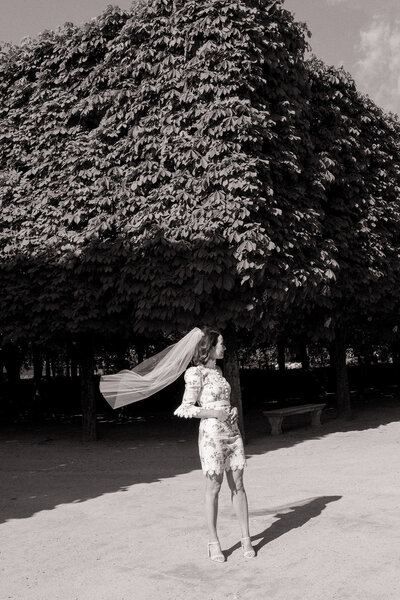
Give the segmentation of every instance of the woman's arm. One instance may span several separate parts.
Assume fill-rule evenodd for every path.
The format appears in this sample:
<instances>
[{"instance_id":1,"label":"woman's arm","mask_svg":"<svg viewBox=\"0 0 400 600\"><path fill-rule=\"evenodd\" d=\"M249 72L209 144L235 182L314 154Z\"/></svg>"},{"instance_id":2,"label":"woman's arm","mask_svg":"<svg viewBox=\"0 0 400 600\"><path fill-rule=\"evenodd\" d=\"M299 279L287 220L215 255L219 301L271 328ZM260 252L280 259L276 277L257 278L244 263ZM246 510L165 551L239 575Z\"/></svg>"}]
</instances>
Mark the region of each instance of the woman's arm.
<instances>
[{"instance_id":1,"label":"woman's arm","mask_svg":"<svg viewBox=\"0 0 400 600\"><path fill-rule=\"evenodd\" d=\"M223 422L227 420L231 417L230 416L229 411L224 409L207 409L199 408L198 414L194 415L194 416L198 418L216 418Z\"/></svg>"},{"instance_id":2,"label":"woman's arm","mask_svg":"<svg viewBox=\"0 0 400 600\"><path fill-rule=\"evenodd\" d=\"M202 385L202 376L200 370L195 367L190 367L185 373L185 389L181 405L174 411L174 415L185 418L216 418L223 422L228 420L230 417L230 411L225 409L206 409L195 405L201 395Z\"/></svg>"},{"instance_id":3,"label":"woman's arm","mask_svg":"<svg viewBox=\"0 0 400 600\"><path fill-rule=\"evenodd\" d=\"M201 394L202 386L202 376L199 370L195 367L190 367L185 373L184 377L185 381L185 389L180 406L174 411L174 415L185 418L190 418L199 416L199 412L203 410L199 406L195 406Z\"/></svg>"}]
</instances>

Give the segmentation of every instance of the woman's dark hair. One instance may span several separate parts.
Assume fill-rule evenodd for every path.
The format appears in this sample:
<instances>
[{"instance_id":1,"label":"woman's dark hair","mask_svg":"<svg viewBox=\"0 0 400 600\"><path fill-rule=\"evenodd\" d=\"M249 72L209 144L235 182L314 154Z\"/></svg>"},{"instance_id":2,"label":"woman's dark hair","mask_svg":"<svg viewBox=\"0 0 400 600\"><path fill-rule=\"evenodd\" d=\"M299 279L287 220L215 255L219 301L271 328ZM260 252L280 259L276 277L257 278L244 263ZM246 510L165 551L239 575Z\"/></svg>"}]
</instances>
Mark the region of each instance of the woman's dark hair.
<instances>
[{"instance_id":1,"label":"woman's dark hair","mask_svg":"<svg viewBox=\"0 0 400 600\"><path fill-rule=\"evenodd\" d=\"M192 361L195 366L200 364L204 364L208 361L211 349L215 347L217 344L220 332L216 330L206 326L201 328L204 334L200 341L198 342Z\"/></svg>"}]
</instances>

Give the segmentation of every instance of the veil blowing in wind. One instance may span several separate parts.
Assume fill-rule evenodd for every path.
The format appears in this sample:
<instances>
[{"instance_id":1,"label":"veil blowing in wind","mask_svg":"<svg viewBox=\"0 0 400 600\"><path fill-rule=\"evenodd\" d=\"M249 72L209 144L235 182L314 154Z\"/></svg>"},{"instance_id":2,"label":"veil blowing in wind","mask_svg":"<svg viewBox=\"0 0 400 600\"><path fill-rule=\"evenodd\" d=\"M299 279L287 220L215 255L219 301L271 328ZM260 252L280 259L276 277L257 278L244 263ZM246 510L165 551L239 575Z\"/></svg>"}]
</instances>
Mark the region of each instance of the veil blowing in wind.
<instances>
[{"instance_id":1,"label":"veil blowing in wind","mask_svg":"<svg viewBox=\"0 0 400 600\"><path fill-rule=\"evenodd\" d=\"M193 356L196 346L204 334L197 326L176 343L169 346L160 352L140 363L133 370L123 370L115 374L102 376L100 380L100 391L111 407L115 409L144 399L154 394L173 382L185 371Z\"/></svg>"}]
</instances>

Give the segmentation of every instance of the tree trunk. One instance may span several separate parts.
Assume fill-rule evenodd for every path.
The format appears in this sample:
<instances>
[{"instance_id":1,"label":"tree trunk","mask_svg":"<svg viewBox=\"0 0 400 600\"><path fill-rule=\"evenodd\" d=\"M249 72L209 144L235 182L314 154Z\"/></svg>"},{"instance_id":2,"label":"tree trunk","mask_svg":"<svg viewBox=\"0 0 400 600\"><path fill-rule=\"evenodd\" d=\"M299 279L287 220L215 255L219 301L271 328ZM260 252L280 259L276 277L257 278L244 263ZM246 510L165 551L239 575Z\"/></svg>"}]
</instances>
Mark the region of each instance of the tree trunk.
<instances>
[{"instance_id":1,"label":"tree trunk","mask_svg":"<svg viewBox=\"0 0 400 600\"><path fill-rule=\"evenodd\" d=\"M62 358L58 360L58 361L56 364L56 372L58 377L64 377L65 370L64 369L64 362Z\"/></svg>"},{"instance_id":2,"label":"tree trunk","mask_svg":"<svg viewBox=\"0 0 400 600\"><path fill-rule=\"evenodd\" d=\"M119 371L130 368L129 367L129 362L127 358L127 344L123 342L121 342L118 346L116 352L116 370Z\"/></svg>"},{"instance_id":3,"label":"tree trunk","mask_svg":"<svg viewBox=\"0 0 400 600\"><path fill-rule=\"evenodd\" d=\"M71 378L76 379L78 376L78 366L77 361L73 358L71 358Z\"/></svg>"},{"instance_id":4,"label":"tree trunk","mask_svg":"<svg viewBox=\"0 0 400 600\"><path fill-rule=\"evenodd\" d=\"M71 378L75 380L78 376L78 357L77 352L78 354L77 348L75 343L72 343L70 347L69 358L70 356L70 368Z\"/></svg>"},{"instance_id":5,"label":"tree trunk","mask_svg":"<svg viewBox=\"0 0 400 600\"><path fill-rule=\"evenodd\" d=\"M46 354L45 367L46 376L46 380L49 381L51 376L51 371L50 358L49 354Z\"/></svg>"},{"instance_id":6,"label":"tree trunk","mask_svg":"<svg viewBox=\"0 0 400 600\"><path fill-rule=\"evenodd\" d=\"M135 345L135 349L136 351L138 364L142 362L144 359L145 350L145 346L143 342L141 341L137 341Z\"/></svg>"},{"instance_id":7,"label":"tree trunk","mask_svg":"<svg viewBox=\"0 0 400 600\"><path fill-rule=\"evenodd\" d=\"M3 349L3 359L5 368L7 372L7 379L9 383L13 385L18 383L20 380L20 371L22 363L22 357L20 352L18 348L11 344L7 344Z\"/></svg>"},{"instance_id":8,"label":"tree trunk","mask_svg":"<svg viewBox=\"0 0 400 600\"><path fill-rule=\"evenodd\" d=\"M365 365L364 356L359 354L357 357L358 365L357 363L358 379L358 394L360 399L363 399L365 394L366 367Z\"/></svg>"},{"instance_id":9,"label":"tree trunk","mask_svg":"<svg viewBox=\"0 0 400 600\"><path fill-rule=\"evenodd\" d=\"M39 350L37 348L33 348L32 356L33 368L33 375L35 383L38 384L41 380L42 376L43 362L42 357Z\"/></svg>"},{"instance_id":10,"label":"tree trunk","mask_svg":"<svg viewBox=\"0 0 400 600\"><path fill-rule=\"evenodd\" d=\"M280 340L277 345L278 359L278 365L279 371L284 372L285 370L285 346L284 341Z\"/></svg>"},{"instance_id":11,"label":"tree trunk","mask_svg":"<svg viewBox=\"0 0 400 600\"><path fill-rule=\"evenodd\" d=\"M302 340L300 343L300 357L303 371L308 371L310 368L310 361L308 353L307 345L306 345L305 341Z\"/></svg>"},{"instance_id":12,"label":"tree trunk","mask_svg":"<svg viewBox=\"0 0 400 600\"><path fill-rule=\"evenodd\" d=\"M242 401L240 382L239 363L238 358L236 333L233 328L228 328L224 333L224 341L226 348L224 359L224 374L231 387L231 405L237 408L238 412L238 424L245 444L245 436Z\"/></svg>"},{"instance_id":13,"label":"tree trunk","mask_svg":"<svg viewBox=\"0 0 400 600\"><path fill-rule=\"evenodd\" d=\"M346 337L344 327L337 327L335 331L335 348L336 370L336 386L337 406L339 415L345 415L348 419L352 417L349 388L348 376L346 364Z\"/></svg>"},{"instance_id":14,"label":"tree trunk","mask_svg":"<svg viewBox=\"0 0 400 600\"><path fill-rule=\"evenodd\" d=\"M333 342L329 345L328 349L329 355L329 365L332 370L332 371L336 369L336 354L335 343Z\"/></svg>"},{"instance_id":15,"label":"tree trunk","mask_svg":"<svg viewBox=\"0 0 400 600\"><path fill-rule=\"evenodd\" d=\"M400 343L398 342L394 342L391 348L393 364L395 366L397 375L397 379L396 381L397 385L400 385Z\"/></svg>"},{"instance_id":16,"label":"tree trunk","mask_svg":"<svg viewBox=\"0 0 400 600\"><path fill-rule=\"evenodd\" d=\"M82 417L82 431L83 441L93 441L97 440L96 413L95 381L94 378L94 358L93 347L88 343L84 343L80 349L80 385L81 395Z\"/></svg>"}]
</instances>

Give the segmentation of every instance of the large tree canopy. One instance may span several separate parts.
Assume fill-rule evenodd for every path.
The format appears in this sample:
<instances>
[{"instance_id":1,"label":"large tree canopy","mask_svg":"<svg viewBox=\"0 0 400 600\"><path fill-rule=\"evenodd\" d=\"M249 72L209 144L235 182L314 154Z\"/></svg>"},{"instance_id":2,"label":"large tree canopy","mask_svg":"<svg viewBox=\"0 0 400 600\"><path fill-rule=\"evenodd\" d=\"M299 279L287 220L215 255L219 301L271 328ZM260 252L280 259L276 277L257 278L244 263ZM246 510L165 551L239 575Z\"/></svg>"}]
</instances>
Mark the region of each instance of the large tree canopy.
<instances>
[{"instance_id":1,"label":"large tree canopy","mask_svg":"<svg viewBox=\"0 0 400 600\"><path fill-rule=\"evenodd\" d=\"M100 17L83 27L66 26L3 52L0 58L0 84L4 102L0 113L2 204L2 304L6 331L30 336L87 330L105 335L130 322L135 331L186 328L200 319L247 325L259 320L268 328L276 324L276 313L299 296L329 280L330 248L315 250L321 231L318 182L313 181L314 174L309 133L309 83L302 57L307 46L304 29L278 1L228 1L178 2L156 0L135 5L130 14L111 7ZM19 297L19 306L10 306L9 297Z\"/></svg>"},{"instance_id":2,"label":"large tree canopy","mask_svg":"<svg viewBox=\"0 0 400 600\"><path fill-rule=\"evenodd\" d=\"M312 135L315 156L326 173L321 211L323 237L333 252L335 259L331 279L316 303L322 310L313 313L314 323L318 324L316 314L321 314L320 326L327 325L333 330L338 324L347 327L353 325L366 326L369 319L384 315L390 319L398 313L398 289L400 281L400 148L399 144L400 122L396 115L385 113L368 98L357 90L354 82L344 70L326 66L320 61L313 59L309 64L313 108Z\"/></svg>"}]
</instances>

